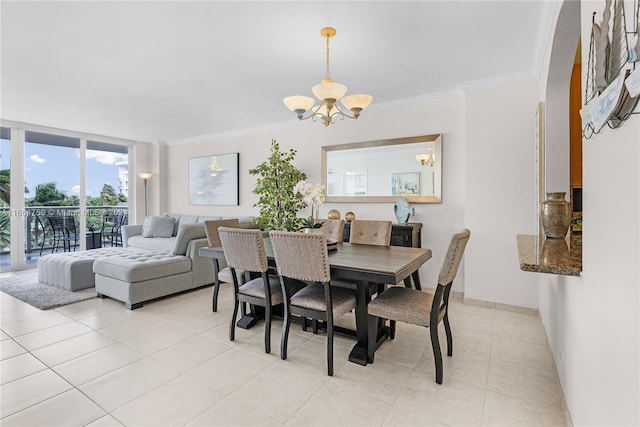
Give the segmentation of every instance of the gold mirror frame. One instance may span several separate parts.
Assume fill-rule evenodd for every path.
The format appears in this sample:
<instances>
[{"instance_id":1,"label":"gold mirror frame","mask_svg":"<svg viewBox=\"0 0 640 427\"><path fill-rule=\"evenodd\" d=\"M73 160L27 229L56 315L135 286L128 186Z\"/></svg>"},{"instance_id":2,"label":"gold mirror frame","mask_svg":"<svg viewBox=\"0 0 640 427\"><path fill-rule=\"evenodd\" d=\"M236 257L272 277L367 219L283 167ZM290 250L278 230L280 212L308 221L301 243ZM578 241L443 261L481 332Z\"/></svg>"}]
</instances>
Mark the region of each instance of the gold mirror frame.
<instances>
[{"instance_id":1,"label":"gold mirror frame","mask_svg":"<svg viewBox=\"0 0 640 427\"><path fill-rule=\"evenodd\" d=\"M422 142L429 143L433 143L435 159L435 163L433 167L433 194L412 196L404 195L410 203L441 203L442 183L442 134L434 134L412 137L382 140L325 146L321 147L322 159L322 165L321 169L322 179L322 183L327 187L328 181L328 174L327 153L335 151L388 146L407 144L413 144ZM335 203L372 202L395 202L399 196L395 195L383 196L369 196L365 195L359 196L333 196L327 195L326 201ZM407 159L407 161L420 163L415 158Z\"/></svg>"}]
</instances>

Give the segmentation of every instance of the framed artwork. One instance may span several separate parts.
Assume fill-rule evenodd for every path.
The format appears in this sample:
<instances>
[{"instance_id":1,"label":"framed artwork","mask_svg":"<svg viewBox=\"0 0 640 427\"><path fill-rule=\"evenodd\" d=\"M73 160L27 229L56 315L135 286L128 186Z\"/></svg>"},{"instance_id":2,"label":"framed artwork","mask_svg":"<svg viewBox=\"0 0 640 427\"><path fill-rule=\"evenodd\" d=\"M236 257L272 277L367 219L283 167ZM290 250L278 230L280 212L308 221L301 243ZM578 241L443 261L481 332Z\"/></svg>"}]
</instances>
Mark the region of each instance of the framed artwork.
<instances>
[{"instance_id":1,"label":"framed artwork","mask_svg":"<svg viewBox=\"0 0 640 427\"><path fill-rule=\"evenodd\" d=\"M420 172L408 172L406 173L395 173L391 174L392 196L413 196L420 195Z\"/></svg>"},{"instance_id":2,"label":"framed artwork","mask_svg":"<svg viewBox=\"0 0 640 427\"><path fill-rule=\"evenodd\" d=\"M231 154L214 155L189 159L188 170L188 196L190 205L239 205L239 153L229 153Z\"/></svg>"}]
</instances>

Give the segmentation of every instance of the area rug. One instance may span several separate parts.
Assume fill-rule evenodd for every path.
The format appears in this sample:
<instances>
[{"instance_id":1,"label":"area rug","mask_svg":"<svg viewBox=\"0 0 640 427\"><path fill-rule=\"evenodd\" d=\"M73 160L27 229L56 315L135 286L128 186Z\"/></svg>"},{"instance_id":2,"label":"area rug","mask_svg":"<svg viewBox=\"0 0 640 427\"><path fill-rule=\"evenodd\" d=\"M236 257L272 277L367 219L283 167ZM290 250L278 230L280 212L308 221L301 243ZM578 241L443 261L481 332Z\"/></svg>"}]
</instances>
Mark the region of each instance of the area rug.
<instances>
[{"instance_id":1,"label":"area rug","mask_svg":"<svg viewBox=\"0 0 640 427\"><path fill-rule=\"evenodd\" d=\"M50 309L85 300L97 297L95 288L90 288L79 291L73 292L58 287L40 283L38 281L37 270L29 270L24 272L8 273L0 275L0 290L5 293L10 295L39 309L44 310Z\"/></svg>"}]
</instances>

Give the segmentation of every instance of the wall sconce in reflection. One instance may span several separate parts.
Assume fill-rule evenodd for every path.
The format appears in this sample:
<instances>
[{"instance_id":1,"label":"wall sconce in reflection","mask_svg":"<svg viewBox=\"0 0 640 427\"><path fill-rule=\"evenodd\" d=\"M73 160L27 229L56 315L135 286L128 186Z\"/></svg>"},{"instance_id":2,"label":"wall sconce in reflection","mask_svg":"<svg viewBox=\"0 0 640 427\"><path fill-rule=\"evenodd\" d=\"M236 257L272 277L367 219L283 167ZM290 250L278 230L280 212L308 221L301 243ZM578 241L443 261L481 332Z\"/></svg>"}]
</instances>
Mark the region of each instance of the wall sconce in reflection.
<instances>
[{"instance_id":1,"label":"wall sconce in reflection","mask_svg":"<svg viewBox=\"0 0 640 427\"><path fill-rule=\"evenodd\" d=\"M428 166L433 167L435 163L435 157L433 151L433 147L429 147L429 154L420 154L416 155L416 160L424 166Z\"/></svg>"},{"instance_id":2,"label":"wall sconce in reflection","mask_svg":"<svg viewBox=\"0 0 640 427\"><path fill-rule=\"evenodd\" d=\"M145 211L145 217L146 217L148 213L147 206L147 181L154 175L153 172L138 172L137 175L144 181Z\"/></svg>"}]
</instances>

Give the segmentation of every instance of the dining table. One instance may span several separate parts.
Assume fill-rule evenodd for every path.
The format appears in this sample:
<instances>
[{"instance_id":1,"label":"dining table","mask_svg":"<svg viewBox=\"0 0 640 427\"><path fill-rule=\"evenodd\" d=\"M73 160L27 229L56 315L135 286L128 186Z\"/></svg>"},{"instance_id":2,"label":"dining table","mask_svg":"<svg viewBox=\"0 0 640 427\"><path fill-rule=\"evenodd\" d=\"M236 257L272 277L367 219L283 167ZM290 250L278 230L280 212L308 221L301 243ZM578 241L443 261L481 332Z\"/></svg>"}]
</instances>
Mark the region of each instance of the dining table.
<instances>
[{"instance_id":1,"label":"dining table","mask_svg":"<svg viewBox=\"0 0 640 427\"><path fill-rule=\"evenodd\" d=\"M367 306L371 299L369 291L369 283L375 283L382 286L390 284L394 285L403 281L408 287L412 277L417 277L419 268L432 257L431 249L396 246L380 246L339 242L334 250L329 250L328 255L331 279L351 280L356 284L357 302L355 311L356 323L356 337L357 341L349 355L349 361L362 365L366 365L372 361L368 359L368 317ZM202 247L199 252L200 256L214 259L214 266L220 260L225 258L222 246ZM264 244L269 264L275 267L275 259L269 237L264 237ZM376 349L388 336L388 329L383 322L379 322ZM256 320L248 314L238 321L238 327L251 327Z\"/></svg>"}]
</instances>

